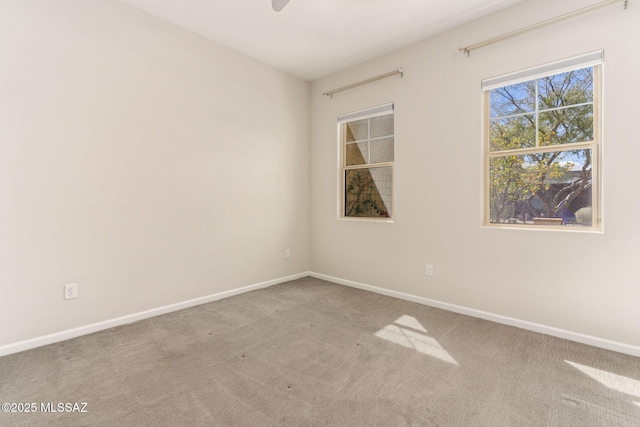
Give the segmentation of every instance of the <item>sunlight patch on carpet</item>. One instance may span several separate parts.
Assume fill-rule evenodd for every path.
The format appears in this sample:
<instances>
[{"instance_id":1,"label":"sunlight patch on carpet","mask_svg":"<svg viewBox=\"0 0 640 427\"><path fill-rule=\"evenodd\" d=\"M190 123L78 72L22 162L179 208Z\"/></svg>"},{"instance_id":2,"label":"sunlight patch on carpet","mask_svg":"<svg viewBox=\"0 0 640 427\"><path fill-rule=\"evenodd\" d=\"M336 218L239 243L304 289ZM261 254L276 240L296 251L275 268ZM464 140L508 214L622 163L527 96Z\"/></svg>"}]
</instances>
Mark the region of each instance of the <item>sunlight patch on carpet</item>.
<instances>
[{"instance_id":1,"label":"sunlight patch on carpet","mask_svg":"<svg viewBox=\"0 0 640 427\"><path fill-rule=\"evenodd\" d=\"M433 338L426 335L426 329L413 317L404 315L397 319L394 323L387 325L374 334L375 336L416 351L429 356L434 357L445 362L458 365L457 361Z\"/></svg>"},{"instance_id":2,"label":"sunlight patch on carpet","mask_svg":"<svg viewBox=\"0 0 640 427\"><path fill-rule=\"evenodd\" d=\"M613 390L638 397L640 397L640 381L630 378L605 371L565 360L565 362L589 376L601 384Z\"/></svg>"},{"instance_id":3,"label":"sunlight patch on carpet","mask_svg":"<svg viewBox=\"0 0 640 427\"><path fill-rule=\"evenodd\" d=\"M400 317L393 323L403 326L411 328L422 332L427 333L427 330L420 324L418 320L413 317L405 315L404 315Z\"/></svg>"}]
</instances>

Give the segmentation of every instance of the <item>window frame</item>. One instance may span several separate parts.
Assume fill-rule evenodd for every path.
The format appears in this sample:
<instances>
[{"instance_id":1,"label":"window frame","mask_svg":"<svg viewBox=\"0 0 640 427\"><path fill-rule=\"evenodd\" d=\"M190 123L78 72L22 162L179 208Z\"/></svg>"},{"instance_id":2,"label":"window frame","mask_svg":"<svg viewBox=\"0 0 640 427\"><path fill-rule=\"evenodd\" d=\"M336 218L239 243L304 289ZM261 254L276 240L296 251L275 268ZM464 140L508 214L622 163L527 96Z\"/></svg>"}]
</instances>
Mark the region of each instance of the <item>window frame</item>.
<instances>
[{"instance_id":1,"label":"window frame","mask_svg":"<svg viewBox=\"0 0 640 427\"><path fill-rule=\"evenodd\" d=\"M548 64L537 68L546 70L541 73L534 73L527 79L521 79L494 86L489 89L483 89L483 190L483 211L482 226L496 228L506 228L524 230L552 230L574 232L602 232L602 165L601 161L602 145L602 109L603 61L595 63L588 63L575 66L553 68L553 64ZM592 157L591 162L591 194L592 222L591 226L568 226L564 224L551 225L547 224L532 224L491 222L491 176L490 165L491 159L509 156L516 156L539 153L546 153L570 151L590 148ZM548 110L540 111L538 105L540 100L536 99L536 107L534 112L536 116L536 138L534 147L521 148L497 151L491 151L491 90L511 85L520 82L530 82L542 78L591 67L593 71L593 139L589 141L552 145L540 145L537 137L539 129L538 123L539 115ZM512 74L520 74L528 72L524 71ZM572 58L565 61L571 62ZM602 56L602 51L598 52Z\"/></svg>"},{"instance_id":2,"label":"window frame","mask_svg":"<svg viewBox=\"0 0 640 427\"><path fill-rule=\"evenodd\" d=\"M337 125L338 165L338 219L362 221L394 222L395 212L395 112L395 104L390 102L373 107L345 114L339 115ZM345 216L346 194L345 188L346 182L346 172L349 170L357 170L377 168L384 168L386 167L391 168L391 201L389 209L390 213L388 217L358 216ZM347 157L346 149L348 144L343 135L343 125L352 122L384 116L392 115L394 128L393 134L375 138L371 138L370 123L366 140L369 146L369 156L371 155L370 148L372 140L382 139L392 137L393 139L393 161L388 162L368 163L356 165L346 165ZM358 143L358 141L351 141L348 143Z\"/></svg>"}]
</instances>

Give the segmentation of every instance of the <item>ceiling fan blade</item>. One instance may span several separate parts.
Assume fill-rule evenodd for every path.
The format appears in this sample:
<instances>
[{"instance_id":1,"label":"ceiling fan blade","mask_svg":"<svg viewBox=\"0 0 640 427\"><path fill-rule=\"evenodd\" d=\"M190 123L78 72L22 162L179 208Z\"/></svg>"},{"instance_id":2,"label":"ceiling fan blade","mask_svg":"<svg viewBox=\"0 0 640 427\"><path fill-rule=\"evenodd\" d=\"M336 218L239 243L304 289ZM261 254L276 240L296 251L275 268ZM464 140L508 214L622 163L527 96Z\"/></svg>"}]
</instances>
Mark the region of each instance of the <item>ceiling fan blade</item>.
<instances>
[{"instance_id":1,"label":"ceiling fan blade","mask_svg":"<svg viewBox=\"0 0 640 427\"><path fill-rule=\"evenodd\" d=\"M279 12L288 4L290 0L272 0L272 7L274 11Z\"/></svg>"}]
</instances>

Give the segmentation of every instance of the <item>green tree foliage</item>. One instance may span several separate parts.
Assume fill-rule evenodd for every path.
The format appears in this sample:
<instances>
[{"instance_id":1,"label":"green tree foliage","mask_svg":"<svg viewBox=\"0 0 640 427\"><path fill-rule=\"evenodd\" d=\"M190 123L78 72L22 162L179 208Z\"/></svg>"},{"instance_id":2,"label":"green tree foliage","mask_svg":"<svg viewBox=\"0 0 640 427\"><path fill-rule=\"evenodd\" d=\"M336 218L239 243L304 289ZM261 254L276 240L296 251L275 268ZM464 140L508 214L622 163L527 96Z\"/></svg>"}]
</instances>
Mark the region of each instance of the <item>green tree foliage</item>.
<instances>
[{"instance_id":1,"label":"green tree foliage","mask_svg":"<svg viewBox=\"0 0 640 427\"><path fill-rule=\"evenodd\" d=\"M490 184L491 222L527 221L534 216L555 217L583 192L591 188L591 149L562 150L559 146L593 140L593 68L586 68L491 90L490 151L503 152L541 147L548 147L554 151L538 151L512 155L508 153L490 159Z\"/></svg>"},{"instance_id":2,"label":"green tree foliage","mask_svg":"<svg viewBox=\"0 0 640 427\"><path fill-rule=\"evenodd\" d=\"M345 216L350 217L379 217L388 218L390 215L379 192L372 175L368 169L346 170L345 182L346 180L345 193Z\"/></svg>"}]
</instances>

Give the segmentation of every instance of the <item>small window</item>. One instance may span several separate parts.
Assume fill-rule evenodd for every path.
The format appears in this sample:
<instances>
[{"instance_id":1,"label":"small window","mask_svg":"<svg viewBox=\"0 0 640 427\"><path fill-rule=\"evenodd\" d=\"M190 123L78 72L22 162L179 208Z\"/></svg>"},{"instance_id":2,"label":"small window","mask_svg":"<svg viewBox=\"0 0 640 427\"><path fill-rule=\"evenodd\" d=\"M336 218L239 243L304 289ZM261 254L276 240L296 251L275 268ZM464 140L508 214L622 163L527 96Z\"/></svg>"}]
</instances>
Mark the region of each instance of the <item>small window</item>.
<instances>
[{"instance_id":1,"label":"small window","mask_svg":"<svg viewBox=\"0 0 640 427\"><path fill-rule=\"evenodd\" d=\"M340 178L342 191L341 204L341 217L349 218L392 219L393 206L394 121L394 115L393 104L387 104L382 106L340 116L338 120L339 134L339 144L341 152L341 165Z\"/></svg>"},{"instance_id":2,"label":"small window","mask_svg":"<svg viewBox=\"0 0 640 427\"><path fill-rule=\"evenodd\" d=\"M485 96L485 224L530 227L555 227L587 230L600 228L599 187L599 166L600 141L599 132L600 102L599 95L602 51L592 54L531 70L515 74L516 78L505 77L493 79L493 84L484 84Z\"/></svg>"}]
</instances>

